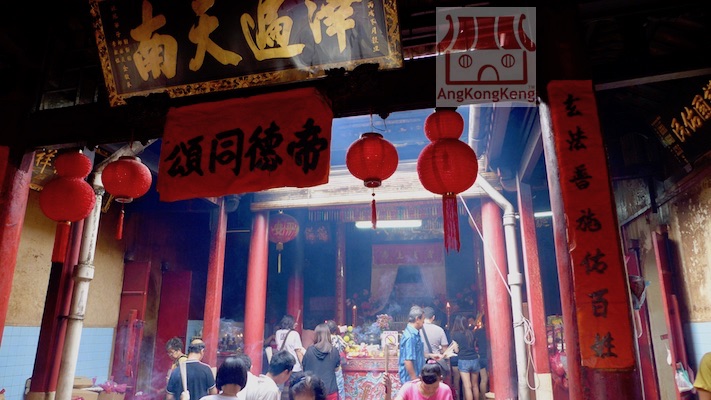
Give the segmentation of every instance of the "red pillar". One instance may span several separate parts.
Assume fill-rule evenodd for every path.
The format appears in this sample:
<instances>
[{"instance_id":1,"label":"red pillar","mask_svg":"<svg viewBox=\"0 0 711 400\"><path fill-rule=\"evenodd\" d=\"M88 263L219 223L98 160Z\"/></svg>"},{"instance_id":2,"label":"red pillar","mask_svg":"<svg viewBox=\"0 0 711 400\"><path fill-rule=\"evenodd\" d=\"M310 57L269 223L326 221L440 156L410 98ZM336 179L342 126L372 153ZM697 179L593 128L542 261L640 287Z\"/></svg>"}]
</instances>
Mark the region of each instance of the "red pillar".
<instances>
[{"instance_id":1,"label":"red pillar","mask_svg":"<svg viewBox=\"0 0 711 400\"><path fill-rule=\"evenodd\" d=\"M252 233L250 245L247 278L245 306L245 322L244 345L245 353L252 359L252 372L257 373L261 372L262 351L264 336L268 267L268 211L254 212L252 227Z\"/></svg>"},{"instance_id":2,"label":"red pillar","mask_svg":"<svg viewBox=\"0 0 711 400\"><path fill-rule=\"evenodd\" d=\"M71 245L63 263L52 263L48 288L38 344L37 355L34 364L30 392L42 394L56 391L58 378L66 331L66 320L62 317L69 314L73 289L72 275L74 266L78 263L79 254L83 230L84 220L72 224L70 241ZM61 233L59 228L57 234ZM28 398L32 398L31 394Z\"/></svg>"},{"instance_id":3,"label":"red pillar","mask_svg":"<svg viewBox=\"0 0 711 400\"><path fill-rule=\"evenodd\" d=\"M346 298L346 255L345 224L339 222L336 236L337 244L336 267L336 285L335 289L336 297L336 313L335 320L338 325L346 325L346 310L345 306Z\"/></svg>"},{"instance_id":4,"label":"red pillar","mask_svg":"<svg viewBox=\"0 0 711 400\"><path fill-rule=\"evenodd\" d=\"M294 316L297 326L296 330L301 334L302 333L304 317L304 285L303 281L304 261L304 248L303 235L297 235L294 240L289 243L291 250L288 257L293 267L292 274L289 279L287 291L287 314Z\"/></svg>"},{"instance_id":5,"label":"red pillar","mask_svg":"<svg viewBox=\"0 0 711 400\"><path fill-rule=\"evenodd\" d=\"M4 146L0 146L0 344L2 340L2 334L4 330L20 240L26 209L32 172L33 152L23 154Z\"/></svg>"},{"instance_id":6,"label":"red pillar","mask_svg":"<svg viewBox=\"0 0 711 400\"><path fill-rule=\"evenodd\" d=\"M303 268L295 267L289 279L287 291L287 314L294 316L297 326L296 330L301 333L303 326L303 308Z\"/></svg>"},{"instance_id":7,"label":"red pillar","mask_svg":"<svg viewBox=\"0 0 711 400\"><path fill-rule=\"evenodd\" d=\"M507 289L507 284L505 280L508 274L504 234L501 210L497 204L490 200L483 200L482 205L482 230L484 246L487 294L487 319L488 334L492 351L491 358L492 386L495 390L496 399L516 399L517 375L514 365L514 353L511 302Z\"/></svg>"},{"instance_id":8,"label":"red pillar","mask_svg":"<svg viewBox=\"0 0 711 400\"><path fill-rule=\"evenodd\" d=\"M578 337L577 317L575 311L575 305L572 274L572 269L567 238L567 227L559 177L558 161L555 150L554 134L551 127L550 116L546 108L541 109L542 136L551 208L553 215L552 222L554 243L557 267L563 325L563 336L568 367L566 371L569 385L568 389L569 399L574 400L582 400L581 373L581 361Z\"/></svg>"},{"instance_id":9,"label":"red pillar","mask_svg":"<svg viewBox=\"0 0 711 400\"><path fill-rule=\"evenodd\" d=\"M688 364L679 307L673 281L673 271L669 261L670 260L667 246L668 234L666 225L660 225L657 231L652 233L652 239L659 280L659 289L661 293L661 304L663 305L664 315L667 331L666 337L661 338L668 340L668 345L671 362L671 366L676 366L680 363L682 367L688 369ZM688 392L683 394L676 390L676 399L686 399Z\"/></svg>"},{"instance_id":10,"label":"red pillar","mask_svg":"<svg viewBox=\"0 0 711 400\"><path fill-rule=\"evenodd\" d=\"M532 356L535 374L545 374L550 373L547 345L546 340L542 339L546 337L546 315L545 311L540 267L539 263L536 227L534 216L532 191L530 185L523 182L518 179L518 196L522 249L529 317L536 340L533 345Z\"/></svg>"},{"instance_id":11,"label":"red pillar","mask_svg":"<svg viewBox=\"0 0 711 400\"><path fill-rule=\"evenodd\" d=\"M218 203L217 217L210 248L207 281L205 305L203 323L203 338L206 348L205 355L202 361L211 366L216 366L219 340L220 320L224 271L225 248L227 225L227 216L224 198L220 196Z\"/></svg>"},{"instance_id":12,"label":"red pillar","mask_svg":"<svg viewBox=\"0 0 711 400\"><path fill-rule=\"evenodd\" d=\"M658 383L658 378L655 364L648 307L646 301L641 304L640 310L634 311L639 322L640 326L638 341L638 364L641 369L641 383L643 387L645 400L660 400L660 393ZM639 254L640 248L638 239L629 239L630 245L625 257L628 273L631 275L644 276L639 263ZM660 244L655 239L653 243ZM654 235L657 240L658 235ZM627 243L626 239L623 243Z\"/></svg>"}]
</instances>

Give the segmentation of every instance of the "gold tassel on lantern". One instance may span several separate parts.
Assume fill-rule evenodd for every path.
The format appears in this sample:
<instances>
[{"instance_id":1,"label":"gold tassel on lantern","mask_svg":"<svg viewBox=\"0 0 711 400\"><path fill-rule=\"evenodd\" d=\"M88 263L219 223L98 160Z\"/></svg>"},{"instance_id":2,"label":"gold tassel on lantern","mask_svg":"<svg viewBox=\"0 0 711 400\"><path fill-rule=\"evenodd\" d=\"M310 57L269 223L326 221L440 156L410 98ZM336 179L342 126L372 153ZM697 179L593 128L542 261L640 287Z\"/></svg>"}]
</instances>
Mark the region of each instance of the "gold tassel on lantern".
<instances>
[{"instance_id":1,"label":"gold tassel on lantern","mask_svg":"<svg viewBox=\"0 0 711 400\"><path fill-rule=\"evenodd\" d=\"M278 262L278 273L281 273L281 268L282 262L281 264L282 257L281 259L283 247L284 244L282 242L278 242L276 245L276 248L278 256L277 258Z\"/></svg>"}]
</instances>

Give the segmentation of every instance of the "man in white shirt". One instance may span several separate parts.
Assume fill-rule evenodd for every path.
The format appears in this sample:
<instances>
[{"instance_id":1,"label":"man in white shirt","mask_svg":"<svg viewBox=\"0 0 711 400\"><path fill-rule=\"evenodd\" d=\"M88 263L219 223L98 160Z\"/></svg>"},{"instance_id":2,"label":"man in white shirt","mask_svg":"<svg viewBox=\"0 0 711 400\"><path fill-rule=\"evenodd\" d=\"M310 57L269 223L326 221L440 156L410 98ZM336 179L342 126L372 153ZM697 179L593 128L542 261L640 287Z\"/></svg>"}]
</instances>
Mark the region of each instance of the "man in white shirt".
<instances>
[{"instance_id":1,"label":"man in white shirt","mask_svg":"<svg viewBox=\"0 0 711 400\"><path fill-rule=\"evenodd\" d=\"M273 355L270 362L267 374L263 374L256 376L248 373L248 379L244 389L237 394L237 400L279 400L281 396L279 385L282 385L288 381L296 361L294 357L286 350L282 350ZM250 375L253 377L250 381Z\"/></svg>"},{"instance_id":2,"label":"man in white shirt","mask_svg":"<svg viewBox=\"0 0 711 400\"><path fill-rule=\"evenodd\" d=\"M425 358L439 358L440 354L447 348L448 342L445 331L441 327L434 323L435 317L434 309L431 307L424 307L424 323L423 327L420 331L420 335L424 346ZM431 347L431 352L430 350L427 339L429 339L429 343Z\"/></svg>"}]
</instances>

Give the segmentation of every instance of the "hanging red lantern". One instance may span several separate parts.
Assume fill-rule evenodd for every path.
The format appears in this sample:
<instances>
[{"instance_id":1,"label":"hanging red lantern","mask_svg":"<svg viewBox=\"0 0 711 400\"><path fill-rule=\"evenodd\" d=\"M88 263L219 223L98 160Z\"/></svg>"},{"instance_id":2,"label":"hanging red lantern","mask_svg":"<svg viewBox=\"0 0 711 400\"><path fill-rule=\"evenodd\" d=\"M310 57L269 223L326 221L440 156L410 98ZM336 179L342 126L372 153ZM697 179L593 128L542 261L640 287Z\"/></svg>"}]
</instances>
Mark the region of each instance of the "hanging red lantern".
<instances>
[{"instance_id":1,"label":"hanging red lantern","mask_svg":"<svg viewBox=\"0 0 711 400\"><path fill-rule=\"evenodd\" d=\"M102 172L102 182L107 192L114 196L117 202L124 203L129 203L134 199L143 196L150 188L152 180L152 176L150 170L142 163L138 157L132 156L122 156L117 160L108 164Z\"/></svg>"},{"instance_id":2,"label":"hanging red lantern","mask_svg":"<svg viewBox=\"0 0 711 400\"><path fill-rule=\"evenodd\" d=\"M69 178L78 178L83 179L91 172L92 166L92 161L85 155L79 152L66 152L68 153L63 153L56 158L54 162L54 167L58 176Z\"/></svg>"},{"instance_id":3,"label":"hanging red lantern","mask_svg":"<svg viewBox=\"0 0 711 400\"><path fill-rule=\"evenodd\" d=\"M276 243L276 249L278 253L278 273L281 273L281 254L284 244L296 238L299 232L299 225L297 220L293 217L287 214L284 214L282 210L277 214L270 216L269 229L269 239L271 242Z\"/></svg>"},{"instance_id":4,"label":"hanging red lantern","mask_svg":"<svg viewBox=\"0 0 711 400\"><path fill-rule=\"evenodd\" d=\"M478 167L476 155L472 148L457 139L462 132L455 132L454 128L463 129L463 119L460 114L452 110L437 110L426 119L434 123L425 124L425 129L431 129L426 134L429 139L436 138L421 151L417 163L417 170L419 178L424 187L429 191L443 196L443 210L444 244L447 251L455 248L458 252L460 248L459 235L459 224L456 195L469 189L474 183L477 177ZM436 115L440 113L445 113L444 117ZM462 124L456 122L457 117Z\"/></svg>"},{"instance_id":5,"label":"hanging red lantern","mask_svg":"<svg viewBox=\"0 0 711 400\"><path fill-rule=\"evenodd\" d=\"M376 229L377 217L374 189L381 186L382 181L392 176L396 169L399 161L397 150L389 141L385 140L381 134L373 132L362 133L360 138L351 144L346 153L346 164L348 169L353 176L364 181L364 185L369 188L373 189L372 195L373 199L371 203L371 218L373 229Z\"/></svg>"},{"instance_id":6,"label":"hanging red lantern","mask_svg":"<svg viewBox=\"0 0 711 400\"><path fill-rule=\"evenodd\" d=\"M57 176L45 185L39 196L39 206L45 215L58 223L52 257L52 262L63 262L69 235L69 227L71 222L75 222L86 218L94 207L96 200L94 190L84 179L91 170L91 159L78 152L68 152L58 156L54 164Z\"/></svg>"},{"instance_id":7,"label":"hanging red lantern","mask_svg":"<svg viewBox=\"0 0 711 400\"><path fill-rule=\"evenodd\" d=\"M425 135L431 142L439 139L459 139L464 129L464 121L461 115L456 110L447 108L439 108L427 117L424 124L424 129Z\"/></svg>"},{"instance_id":8,"label":"hanging red lantern","mask_svg":"<svg viewBox=\"0 0 711 400\"><path fill-rule=\"evenodd\" d=\"M470 188L476 180L478 169L478 165L475 152L467 144L455 139L441 139L427 145L418 157L417 170L419 178L425 189L436 194L444 195L448 193L460 193Z\"/></svg>"},{"instance_id":9,"label":"hanging red lantern","mask_svg":"<svg viewBox=\"0 0 711 400\"><path fill-rule=\"evenodd\" d=\"M149 169L142 163L138 157L132 156L122 156L117 160L112 162L107 165L102 172L102 180L105 190L114 197L116 201L122 204L117 228L116 237L119 241L122 237L124 216L124 203L130 203L134 199L143 196L150 188L152 180L152 175Z\"/></svg>"},{"instance_id":10,"label":"hanging red lantern","mask_svg":"<svg viewBox=\"0 0 711 400\"><path fill-rule=\"evenodd\" d=\"M41 209L46 216L51 219L58 222L75 222L83 219L87 217L93 208L96 200L94 191L88 183L82 179L78 178L72 178L60 177L54 179L46 184L42 190L39 197L39 204Z\"/></svg>"}]
</instances>

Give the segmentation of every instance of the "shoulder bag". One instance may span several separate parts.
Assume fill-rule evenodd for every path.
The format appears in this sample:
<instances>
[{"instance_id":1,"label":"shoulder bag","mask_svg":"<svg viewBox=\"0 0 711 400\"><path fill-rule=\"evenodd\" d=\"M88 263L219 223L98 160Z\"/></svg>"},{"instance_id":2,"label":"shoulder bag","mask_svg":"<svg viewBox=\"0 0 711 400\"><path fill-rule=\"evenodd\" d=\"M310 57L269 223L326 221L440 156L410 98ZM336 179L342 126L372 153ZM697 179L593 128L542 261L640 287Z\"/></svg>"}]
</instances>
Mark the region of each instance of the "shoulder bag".
<instances>
[{"instance_id":1,"label":"shoulder bag","mask_svg":"<svg viewBox=\"0 0 711 400\"><path fill-rule=\"evenodd\" d=\"M449 376L450 372L450 363L448 358L433 359L429 358L428 360L433 360L441 367L443 377ZM423 325L422 330L428 349L431 354L433 353L431 345L429 340L424 326Z\"/></svg>"},{"instance_id":2,"label":"shoulder bag","mask_svg":"<svg viewBox=\"0 0 711 400\"><path fill-rule=\"evenodd\" d=\"M179 397L179 400L190 400L190 396L189 392L187 388L187 378L186 359L179 359L179 365L180 371L183 390Z\"/></svg>"}]
</instances>

